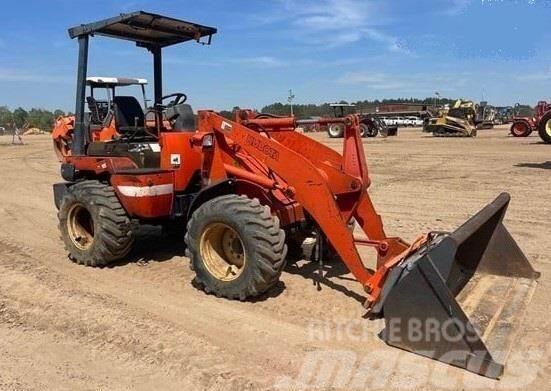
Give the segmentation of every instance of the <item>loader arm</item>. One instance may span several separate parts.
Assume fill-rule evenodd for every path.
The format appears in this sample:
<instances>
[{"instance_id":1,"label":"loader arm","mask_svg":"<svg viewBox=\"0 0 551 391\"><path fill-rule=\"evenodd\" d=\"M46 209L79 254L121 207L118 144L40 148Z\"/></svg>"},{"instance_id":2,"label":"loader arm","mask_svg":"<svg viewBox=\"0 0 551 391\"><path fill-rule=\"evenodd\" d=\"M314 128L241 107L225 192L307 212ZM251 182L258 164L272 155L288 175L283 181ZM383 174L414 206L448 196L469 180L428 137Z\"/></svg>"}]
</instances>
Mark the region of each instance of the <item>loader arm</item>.
<instances>
[{"instance_id":1,"label":"loader arm","mask_svg":"<svg viewBox=\"0 0 551 391\"><path fill-rule=\"evenodd\" d=\"M379 259L383 259L389 254L401 253L407 246L402 242L388 239L384 233L380 217L376 214L366 189L369 184L366 161L359 133L359 121L357 116L351 116L341 119L346 125L345 132L344 153L339 162L334 152L327 152L314 142L305 142L306 149L299 148L306 137L297 134L290 136L288 130L281 131L281 136L276 136L278 131L261 133L237 122L230 121L211 111L201 111L199 115L199 132L195 139L202 140L207 134L214 134L215 142L209 157L203 159L209 167L203 167L203 171L209 173L211 181L226 179L220 176L224 163L223 154L235 155L243 152L258 161L282 180L276 180L274 186L284 190L285 194L299 203L313 218L350 271L366 290L370 291L369 281L373 274L364 265L357 250L355 240L347 225L351 217L355 217L370 240L369 244L377 250ZM258 182L265 185L274 178L260 176L258 172L253 174L260 177Z\"/></svg>"}]
</instances>

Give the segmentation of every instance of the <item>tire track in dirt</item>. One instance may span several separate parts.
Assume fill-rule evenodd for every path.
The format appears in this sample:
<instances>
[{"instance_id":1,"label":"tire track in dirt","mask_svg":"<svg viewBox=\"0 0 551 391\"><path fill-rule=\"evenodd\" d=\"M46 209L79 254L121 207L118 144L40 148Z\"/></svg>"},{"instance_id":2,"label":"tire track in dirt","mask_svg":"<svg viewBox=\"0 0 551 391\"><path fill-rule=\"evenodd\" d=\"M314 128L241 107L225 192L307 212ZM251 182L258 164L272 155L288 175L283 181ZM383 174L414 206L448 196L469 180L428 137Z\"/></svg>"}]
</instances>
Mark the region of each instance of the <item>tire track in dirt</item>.
<instances>
[{"instance_id":1,"label":"tire track in dirt","mask_svg":"<svg viewBox=\"0 0 551 391\"><path fill-rule=\"evenodd\" d=\"M283 373L290 373L298 365L303 351L316 347L306 343L305 329L249 310L252 304L245 302L244 309L232 308L228 311L227 301L215 299L195 290L185 289L186 299L181 300L182 286L178 286L175 292L156 293L159 286L151 283L151 278L160 278L156 273L139 273L144 280L135 288L131 288L138 274L131 274L128 279L124 275L116 277L116 287L110 277L88 281L86 273L79 273L78 288L59 287L60 272L67 278L72 265L58 266L54 260L46 267L35 264L36 260L50 261L47 253L38 253L3 236L0 241L12 250L5 255L25 254L26 261L1 261L0 266L0 285L7 281L17 281L16 285L7 285L9 302L15 302L20 311L15 317L21 328L33 324L41 331L51 333L64 333L67 338L92 347L94 351L108 351L123 355L129 355L129 361L138 360L160 364L166 362L182 362L181 366L172 367L168 375L179 377L188 372L201 373L202 369L195 361L185 364L191 356L202 362L207 357L217 357L216 363L207 358L204 370L221 374L226 384L233 384L240 389L254 380L250 372L264 374L257 380L255 388L262 388L264 376L269 372L273 372L272 376ZM117 330L127 329L129 335L142 335L145 331L150 341L158 341L163 346L169 346L173 354L168 356L148 344L139 344L133 339L119 335ZM70 328L75 322L74 314L81 318L94 320L96 313L110 320L106 323L86 323L85 327ZM278 350L283 334L287 344L299 353L282 360L282 354ZM21 299L32 285L40 298L27 301ZM148 318L139 322L135 319L120 316L144 311ZM29 315L37 311L36 305L39 309L56 307L55 314L45 311L36 319ZM192 382L212 387L202 376ZM248 355L260 357L255 365L246 361ZM223 366L224 361L233 363L231 369ZM123 291L118 290L121 285L129 287ZM118 297L124 301L114 301L113 297ZM151 325L145 328L141 322ZM90 293L99 290L101 294ZM265 326L270 323L269 331ZM244 334L249 336L243 341ZM258 364L257 370L251 369ZM244 365L235 365L241 361ZM246 373L248 380L243 380ZM26 276L19 275L24 271ZM224 352L218 349L223 346Z\"/></svg>"},{"instance_id":2,"label":"tire track in dirt","mask_svg":"<svg viewBox=\"0 0 551 391\"><path fill-rule=\"evenodd\" d=\"M381 323L364 321L370 340L360 342L333 338L321 341L308 339L309 326L312 321L361 320L362 307L354 295L363 293L347 272L327 264L327 284L319 293L313 283L316 269L303 264L301 270L289 267L283 275L280 289L259 302L231 302L203 294L191 285L193 274L188 268L188 260L159 236L144 237L142 247L129 260L111 268L97 269L84 268L68 262L59 242L50 184L59 180L49 137L35 137L24 147L2 149L1 180L9 185L0 190L0 329L0 389L60 389L59 384L67 384L66 389L252 389L270 389L280 376L296 376L309 352L321 350L350 350L360 357L375 351L391 358L393 350L376 338ZM514 167L515 163L548 159L548 149L519 144L492 131L491 139L438 141L407 131L394 139L366 140L364 144L374 182L371 194L389 232L411 239L422 231L437 227L452 228L495 196L494 189L510 190L514 197L506 223L538 270L549 273L551 243L546 239L550 210L545 201L550 171ZM520 352L549 333L550 321L545 315L550 291L545 280L537 290L525 320L528 327L515 348ZM387 376L399 383L405 381L398 368ZM415 364L426 364L427 360L401 352ZM546 385L550 376L542 374L533 387ZM449 368L451 376L462 375L462 371ZM146 259L145 266L135 264L135 259ZM456 167L458 176L446 171ZM340 151L340 142L330 141ZM418 389L432 389L421 383ZM450 166L441 164L446 156Z\"/></svg>"},{"instance_id":3,"label":"tire track in dirt","mask_svg":"<svg viewBox=\"0 0 551 391\"><path fill-rule=\"evenodd\" d=\"M246 388L252 385L260 386L262 382L252 382L250 377L245 378L224 365L224 353L200 340L180 331L165 319L160 320L148 314L132 315L136 311L131 311L126 304L110 296L83 291L78 283L72 282L69 287L59 283L66 278L48 268L37 264L35 258L30 256L29 249L3 236L0 240L0 284L1 288L0 305L1 322L4 326L53 335L87 346L92 354L106 352L134 366L141 363L142 370L147 370L152 373L163 373L174 379L183 379L188 383L216 389L220 383L230 384L235 388ZM208 356L210 360L202 360L201 356ZM212 371L220 375L213 377Z\"/></svg>"},{"instance_id":4,"label":"tire track in dirt","mask_svg":"<svg viewBox=\"0 0 551 391\"><path fill-rule=\"evenodd\" d=\"M57 167L54 166L53 162L45 158L43 151L39 151L27 154L23 157L23 161L28 168L38 173L45 174L53 174L57 172ZM45 165L50 167L45 169Z\"/></svg>"}]
</instances>

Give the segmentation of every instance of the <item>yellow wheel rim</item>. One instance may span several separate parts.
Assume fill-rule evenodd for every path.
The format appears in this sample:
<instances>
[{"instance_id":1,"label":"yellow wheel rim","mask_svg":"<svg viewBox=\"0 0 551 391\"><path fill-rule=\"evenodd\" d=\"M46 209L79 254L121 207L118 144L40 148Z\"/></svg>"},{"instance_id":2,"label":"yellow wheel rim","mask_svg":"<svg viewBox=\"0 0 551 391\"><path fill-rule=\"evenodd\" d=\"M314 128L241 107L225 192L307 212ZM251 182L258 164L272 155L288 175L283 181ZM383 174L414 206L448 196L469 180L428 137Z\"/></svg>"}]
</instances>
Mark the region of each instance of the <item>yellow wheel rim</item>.
<instances>
[{"instance_id":1,"label":"yellow wheel rim","mask_svg":"<svg viewBox=\"0 0 551 391\"><path fill-rule=\"evenodd\" d=\"M546 122L545 127L546 132L551 138L551 119L550 119Z\"/></svg>"},{"instance_id":2,"label":"yellow wheel rim","mask_svg":"<svg viewBox=\"0 0 551 391\"><path fill-rule=\"evenodd\" d=\"M246 257L243 244L238 234L233 228L226 224L217 222L209 224L202 233L200 241L200 255L207 270L217 279L223 281L231 281L237 279L243 272L246 261Z\"/></svg>"},{"instance_id":3,"label":"yellow wheel rim","mask_svg":"<svg viewBox=\"0 0 551 391\"><path fill-rule=\"evenodd\" d=\"M81 204L73 204L68 212L67 227L68 234L72 242L79 250L86 251L92 246L94 239L94 221L89 211Z\"/></svg>"}]
</instances>

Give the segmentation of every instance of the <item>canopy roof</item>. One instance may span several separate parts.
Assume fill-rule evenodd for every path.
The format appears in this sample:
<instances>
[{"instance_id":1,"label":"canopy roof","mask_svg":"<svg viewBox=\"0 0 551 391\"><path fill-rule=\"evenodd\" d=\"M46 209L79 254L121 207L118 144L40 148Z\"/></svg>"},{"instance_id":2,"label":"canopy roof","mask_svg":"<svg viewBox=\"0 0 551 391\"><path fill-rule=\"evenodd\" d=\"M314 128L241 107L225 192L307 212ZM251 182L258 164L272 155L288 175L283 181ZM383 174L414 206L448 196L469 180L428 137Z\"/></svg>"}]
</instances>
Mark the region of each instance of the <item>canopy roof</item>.
<instances>
[{"instance_id":1,"label":"canopy roof","mask_svg":"<svg viewBox=\"0 0 551 391\"><path fill-rule=\"evenodd\" d=\"M205 43L209 45L213 34L217 32L216 28L201 25L155 14L142 11L137 11L131 13L121 14L118 16L96 22L73 27L68 30L71 38L86 35L98 35L127 40L135 42L138 46L147 47L164 47L192 40L200 41L201 37L208 37Z\"/></svg>"},{"instance_id":2,"label":"canopy roof","mask_svg":"<svg viewBox=\"0 0 551 391\"><path fill-rule=\"evenodd\" d=\"M355 104L341 103L330 103L329 107L353 107L357 106Z\"/></svg>"},{"instance_id":3,"label":"canopy roof","mask_svg":"<svg viewBox=\"0 0 551 391\"><path fill-rule=\"evenodd\" d=\"M107 87L116 86L144 85L145 85L149 82L145 79L141 78L129 78L107 77L100 77L94 76L96 77L88 77L86 80L86 84L94 87L98 87L109 86Z\"/></svg>"}]
</instances>

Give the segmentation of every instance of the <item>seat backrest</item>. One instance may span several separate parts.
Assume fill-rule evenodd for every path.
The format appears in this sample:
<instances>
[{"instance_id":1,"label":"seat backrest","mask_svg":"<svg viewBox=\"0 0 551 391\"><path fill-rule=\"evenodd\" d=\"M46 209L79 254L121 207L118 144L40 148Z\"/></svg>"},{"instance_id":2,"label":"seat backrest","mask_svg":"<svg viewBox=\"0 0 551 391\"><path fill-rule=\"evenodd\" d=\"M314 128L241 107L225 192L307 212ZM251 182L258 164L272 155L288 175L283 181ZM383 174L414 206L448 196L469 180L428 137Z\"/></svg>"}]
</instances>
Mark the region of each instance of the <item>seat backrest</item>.
<instances>
[{"instance_id":1,"label":"seat backrest","mask_svg":"<svg viewBox=\"0 0 551 391\"><path fill-rule=\"evenodd\" d=\"M171 107L166 110L166 115L169 120L173 121L173 127L174 131L196 131L195 116L193 110L191 106L187 104L180 104L175 106Z\"/></svg>"},{"instance_id":2,"label":"seat backrest","mask_svg":"<svg viewBox=\"0 0 551 391\"><path fill-rule=\"evenodd\" d=\"M145 121L145 116L141 106L135 97L131 96L116 96L113 98L113 102L115 117L115 122L117 127L144 127Z\"/></svg>"},{"instance_id":3,"label":"seat backrest","mask_svg":"<svg viewBox=\"0 0 551 391\"><path fill-rule=\"evenodd\" d=\"M94 97L90 96L89 95L86 99L89 111L90 111L90 122L93 124L102 124L103 118L103 116L101 115L98 103Z\"/></svg>"}]
</instances>

